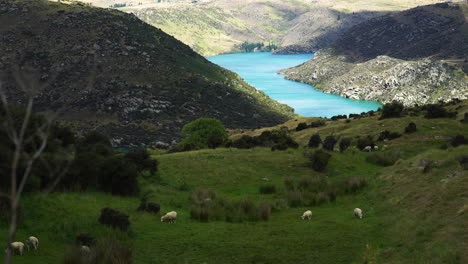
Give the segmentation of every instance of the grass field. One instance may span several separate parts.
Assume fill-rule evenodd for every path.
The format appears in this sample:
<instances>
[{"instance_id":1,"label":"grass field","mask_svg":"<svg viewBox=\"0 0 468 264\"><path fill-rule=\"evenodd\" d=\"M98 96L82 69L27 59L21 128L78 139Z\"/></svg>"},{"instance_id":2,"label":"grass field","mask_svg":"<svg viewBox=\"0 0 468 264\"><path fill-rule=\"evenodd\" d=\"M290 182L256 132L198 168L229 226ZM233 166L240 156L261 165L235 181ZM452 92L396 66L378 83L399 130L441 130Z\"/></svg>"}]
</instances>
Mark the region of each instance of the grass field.
<instances>
[{"instance_id":1,"label":"grass field","mask_svg":"<svg viewBox=\"0 0 468 264\"><path fill-rule=\"evenodd\" d=\"M301 145L300 149L273 152L266 148L258 148L243 150L226 148L169 154L153 154L160 163L158 175L141 177L142 192L153 190L152 200L161 203L161 212L178 211L177 224L160 223L159 216L137 212L139 197L123 198L97 192L77 193L53 193L42 200L35 194L27 194L23 200L24 223L19 228L17 238L23 240L30 235L36 235L40 240L40 250L15 257L15 263L60 263L66 249L80 232L88 232L99 238L110 236L126 242L134 251L134 263L466 263L468 259L467 247L468 227L468 171L461 168L456 158L468 152L468 145L440 149L441 145L457 134L468 136L468 125L459 122L463 113L468 112L468 102L464 101L457 119L426 119L421 116L379 120L375 117L356 119L347 124L344 120L328 121L326 126L291 133ZM213 189L217 196L232 200L249 199L256 202L267 201L274 203L285 202L284 178L299 178L305 176L326 176L330 183L353 176L364 176L368 185L354 194L339 195L336 201L308 207L287 207L273 211L268 221L227 222L223 221L199 222L190 218L190 193L198 187ZM314 172L304 156L304 146L312 134L319 132L323 139L327 135L354 137L361 135L377 135L385 129L402 133L405 126L411 121L417 124L418 131L387 142L380 142L378 147L402 152L402 157L392 166L385 167L369 163L366 158L368 154L357 149L353 146L342 153L333 152L327 171L323 173ZM116 231L98 224L99 210L104 207L112 207L130 215L131 227L129 232ZM265 183L265 177L278 188L274 194L260 194L259 187ZM422 160L434 161L436 165L428 173L423 173ZM302 118L285 123L291 130L300 122L315 120L314 118ZM364 217L361 221L353 216L355 206L363 209ZM309 222L300 218L303 212L310 209L314 215ZM5 222L0 223L0 237L6 238ZM243 133L258 134L257 130Z\"/></svg>"}]
</instances>

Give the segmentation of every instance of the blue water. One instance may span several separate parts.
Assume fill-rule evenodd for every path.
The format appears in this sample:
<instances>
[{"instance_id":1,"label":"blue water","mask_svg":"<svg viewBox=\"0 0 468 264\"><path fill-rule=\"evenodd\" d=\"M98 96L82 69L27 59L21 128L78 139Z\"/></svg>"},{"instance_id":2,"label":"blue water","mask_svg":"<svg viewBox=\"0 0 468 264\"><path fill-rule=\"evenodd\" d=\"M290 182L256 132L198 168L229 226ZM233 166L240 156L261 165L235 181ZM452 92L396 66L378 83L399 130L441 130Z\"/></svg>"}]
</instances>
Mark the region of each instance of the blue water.
<instances>
[{"instance_id":1,"label":"blue water","mask_svg":"<svg viewBox=\"0 0 468 264\"><path fill-rule=\"evenodd\" d=\"M371 101L355 100L344 98L337 95L328 94L315 90L313 86L284 79L282 75L276 74L279 70L295 66L303 63L312 58L314 54L274 55L268 52L257 52L255 53L241 53L227 54L209 57L207 59L223 67L235 72L251 85L267 94L272 98L280 102L288 105L294 108L296 113L308 117L330 117L335 115L366 112L371 110L375 110L382 105L377 102Z\"/></svg>"}]
</instances>

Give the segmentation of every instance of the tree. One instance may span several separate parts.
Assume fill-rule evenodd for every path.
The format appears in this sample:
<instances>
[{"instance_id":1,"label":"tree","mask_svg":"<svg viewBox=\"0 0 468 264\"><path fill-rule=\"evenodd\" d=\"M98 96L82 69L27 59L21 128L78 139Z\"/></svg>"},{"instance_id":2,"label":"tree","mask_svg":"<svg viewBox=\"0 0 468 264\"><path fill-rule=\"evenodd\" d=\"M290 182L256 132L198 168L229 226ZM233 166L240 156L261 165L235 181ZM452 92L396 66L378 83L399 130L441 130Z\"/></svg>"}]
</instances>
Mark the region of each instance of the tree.
<instances>
[{"instance_id":1,"label":"tree","mask_svg":"<svg viewBox=\"0 0 468 264\"><path fill-rule=\"evenodd\" d=\"M4 162L9 163L8 166L3 167L1 174L4 178L3 181L10 183L0 187L0 196L6 199L9 203L9 228L7 242L7 250L5 256L5 263L8 264L12 263L12 252L10 245L14 240L18 223L20 199L34 173L35 165L40 162L43 169L48 171L47 185L43 187L43 194L51 191L65 174L68 167L71 162L67 162L67 156L62 160L65 162L59 162L55 165L60 164L64 166L51 166L47 162L53 159L42 158L47 155L45 155L54 127L51 117L39 117L33 114L34 98L49 84L38 82L39 78L38 73L31 68L15 66L12 70L12 76L16 83L18 90L24 95L25 103L25 108L15 107L10 104L7 97L7 93L0 84L0 96L2 107L0 118L2 139L5 140L6 150L9 155Z\"/></svg>"},{"instance_id":2,"label":"tree","mask_svg":"<svg viewBox=\"0 0 468 264\"><path fill-rule=\"evenodd\" d=\"M308 146L310 148L315 148L319 147L319 146L322 142L321 138L320 138L319 134L316 134L312 135L309 141Z\"/></svg>"},{"instance_id":3,"label":"tree","mask_svg":"<svg viewBox=\"0 0 468 264\"><path fill-rule=\"evenodd\" d=\"M210 118L199 118L189 123L184 126L181 133L184 138L179 144L179 148L183 149L185 145L191 145L198 149L209 147L214 148L219 147L227 141L228 137L227 133L223 124L218 120Z\"/></svg>"}]
</instances>

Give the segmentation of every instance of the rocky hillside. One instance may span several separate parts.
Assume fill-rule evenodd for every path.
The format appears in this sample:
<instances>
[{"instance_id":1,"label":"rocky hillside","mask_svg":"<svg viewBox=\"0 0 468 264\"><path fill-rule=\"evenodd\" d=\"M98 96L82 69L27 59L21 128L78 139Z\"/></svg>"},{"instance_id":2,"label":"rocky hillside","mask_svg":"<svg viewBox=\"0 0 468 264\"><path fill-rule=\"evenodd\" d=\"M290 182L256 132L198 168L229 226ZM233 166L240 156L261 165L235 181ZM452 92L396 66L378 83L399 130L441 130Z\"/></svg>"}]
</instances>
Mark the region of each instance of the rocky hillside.
<instances>
[{"instance_id":1,"label":"rocky hillside","mask_svg":"<svg viewBox=\"0 0 468 264\"><path fill-rule=\"evenodd\" d=\"M274 43L280 47L285 47L276 53L301 53L315 51L329 46L349 28L370 18L390 12L405 9L419 5L438 2L438 0L376 0L372 1L364 0L342 0L338 1L320 0L233 0L180 1L169 3L157 3L147 0L125 0L126 6L118 9L127 12L131 12L143 20L159 28L180 40L201 54L207 56L230 52L240 52L238 46L245 41L252 43ZM115 4L115 0L83 0L90 3L107 7Z\"/></svg>"},{"instance_id":2,"label":"rocky hillside","mask_svg":"<svg viewBox=\"0 0 468 264\"><path fill-rule=\"evenodd\" d=\"M394 100L401 101L408 105L450 100L452 98L467 98L468 94L468 59L468 23L466 19L468 4L437 4L416 8L406 11L375 18L353 27L330 48L318 52L313 59L300 66L283 71L289 79L300 81L315 85L317 89L355 99L375 100L385 103Z\"/></svg>"},{"instance_id":3,"label":"rocky hillside","mask_svg":"<svg viewBox=\"0 0 468 264\"><path fill-rule=\"evenodd\" d=\"M293 109L275 101L246 83L237 75L211 63L174 38L143 22L133 15L113 10L89 7L83 4L63 4L44 1L19 1L1 0L0 7L0 67L2 85L12 102L25 102L14 77L16 66L33 69L42 82L48 84L35 98L35 111L59 112L59 119L67 121L81 131L97 129L111 136L116 146L155 145L159 143L168 144L177 139L180 130L183 125L198 117L211 117L219 119L228 127L242 127L249 128L280 123L292 117Z\"/></svg>"}]
</instances>

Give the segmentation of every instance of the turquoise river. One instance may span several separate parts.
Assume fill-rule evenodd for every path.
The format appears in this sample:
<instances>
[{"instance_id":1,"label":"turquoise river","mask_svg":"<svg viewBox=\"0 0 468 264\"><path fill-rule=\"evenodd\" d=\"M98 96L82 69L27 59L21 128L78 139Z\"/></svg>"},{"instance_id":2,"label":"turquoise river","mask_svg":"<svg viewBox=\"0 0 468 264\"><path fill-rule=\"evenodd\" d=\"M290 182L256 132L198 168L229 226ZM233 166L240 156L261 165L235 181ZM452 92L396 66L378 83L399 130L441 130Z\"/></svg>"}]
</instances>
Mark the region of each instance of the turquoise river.
<instances>
[{"instance_id":1,"label":"turquoise river","mask_svg":"<svg viewBox=\"0 0 468 264\"><path fill-rule=\"evenodd\" d=\"M279 70L299 65L312 58L314 54L274 55L268 52L255 52L251 53L241 53L227 54L209 57L207 59L240 75L246 81L257 89L264 92L274 99L280 102L288 105L294 108L296 113L308 117L330 117L335 115L366 112L371 110L375 110L382 105L377 102L373 101L353 100L315 90L313 86L293 81L287 80L281 75L277 74Z\"/></svg>"}]
</instances>

